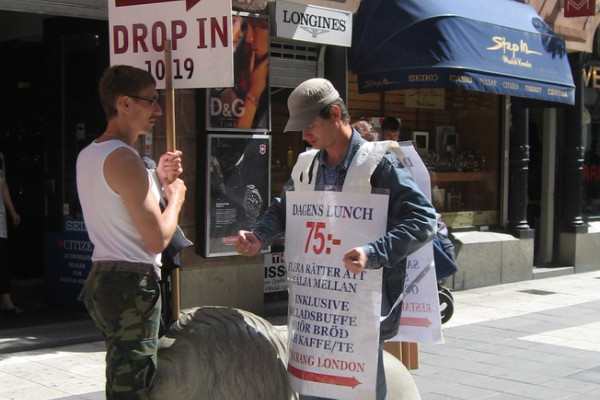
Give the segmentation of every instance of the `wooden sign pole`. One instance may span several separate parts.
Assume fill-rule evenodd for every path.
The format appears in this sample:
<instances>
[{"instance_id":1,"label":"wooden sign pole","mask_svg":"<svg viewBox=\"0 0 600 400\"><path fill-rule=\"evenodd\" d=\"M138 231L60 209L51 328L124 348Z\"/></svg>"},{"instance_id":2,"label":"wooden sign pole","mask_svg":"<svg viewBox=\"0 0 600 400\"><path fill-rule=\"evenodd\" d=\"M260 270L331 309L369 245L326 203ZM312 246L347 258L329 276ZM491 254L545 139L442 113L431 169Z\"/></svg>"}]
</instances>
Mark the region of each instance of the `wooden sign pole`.
<instances>
[{"instance_id":1,"label":"wooden sign pole","mask_svg":"<svg viewBox=\"0 0 600 400\"><path fill-rule=\"evenodd\" d=\"M174 151L176 147L175 105L174 92L172 81L172 55L171 40L167 40L165 51L165 90L166 94L165 98L166 130L166 143L167 151ZM172 300L172 320L178 320L180 311L180 283L179 268L172 269L171 278Z\"/></svg>"},{"instance_id":2,"label":"wooden sign pole","mask_svg":"<svg viewBox=\"0 0 600 400\"><path fill-rule=\"evenodd\" d=\"M171 40L166 40L165 57L165 81L166 101L165 105L166 119L166 129L167 151L174 151L176 148L176 136L175 115L174 92L172 81L172 70L171 66L172 62L172 57Z\"/></svg>"}]
</instances>

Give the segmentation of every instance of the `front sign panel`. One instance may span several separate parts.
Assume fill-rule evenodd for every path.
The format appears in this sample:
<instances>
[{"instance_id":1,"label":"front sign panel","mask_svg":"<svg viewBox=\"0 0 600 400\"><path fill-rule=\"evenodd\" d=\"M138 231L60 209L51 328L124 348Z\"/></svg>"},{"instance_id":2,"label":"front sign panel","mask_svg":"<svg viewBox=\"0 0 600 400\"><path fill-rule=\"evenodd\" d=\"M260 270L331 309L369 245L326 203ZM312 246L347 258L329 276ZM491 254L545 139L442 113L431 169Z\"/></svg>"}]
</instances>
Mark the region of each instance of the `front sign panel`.
<instances>
[{"instance_id":1,"label":"front sign panel","mask_svg":"<svg viewBox=\"0 0 600 400\"><path fill-rule=\"evenodd\" d=\"M148 70L157 80L157 88L161 89L165 88L165 75L167 71L165 52L170 39L172 52L171 65L173 89L233 86L233 58L231 32L231 0L109 0L110 65L125 64Z\"/></svg>"}]
</instances>

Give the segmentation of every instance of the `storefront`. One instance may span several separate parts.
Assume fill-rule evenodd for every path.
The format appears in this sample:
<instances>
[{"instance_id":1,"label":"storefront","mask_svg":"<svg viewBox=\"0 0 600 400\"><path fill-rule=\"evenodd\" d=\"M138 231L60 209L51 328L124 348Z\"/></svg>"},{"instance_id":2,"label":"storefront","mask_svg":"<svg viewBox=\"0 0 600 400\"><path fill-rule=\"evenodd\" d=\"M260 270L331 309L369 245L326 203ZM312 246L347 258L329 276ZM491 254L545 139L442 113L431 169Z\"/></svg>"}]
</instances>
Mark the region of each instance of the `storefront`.
<instances>
[{"instance_id":1,"label":"storefront","mask_svg":"<svg viewBox=\"0 0 600 400\"><path fill-rule=\"evenodd\" d=\"M459 252L458 264L462 267L454 278L454 289L460 289L530 279L535 265L561 265L561 235L557 234L554 242L542 241L546 248L540 249L540 234L554 236L554 224L540 224L540 207L549 221L548 197L555 197L547 183L543 185L545 195L541 196L541 181L548 182L556 177L555 171L548 175L550 164L546 155L543 165L539 156L542 150L549 152L557 137L565 137L573 127L569 122L576 99L576 89L565 44L530 6L510 1L460 1L449 4L432 1L398 1L382 2L366 0L361 3L355 22L355 33L349 59L349 69L354 73L357 93L349 98L354 117L391 116L402 119L402 140L422 140L427 148L423 150L434 182L438 209L448 224L453 227ZM550 251L550 257L539 264L541 250ZM561 190L569 190L565 184L570 179L562 179ZM536 152L530 156L529 150L533 145Z\"/></svg>"},{"instance_id":2,"label":"storefront","mask_svg":"<svg viewBox=\"0 0 600 400\"><path fill-rule=\"evenodd\" d=\"M587 222L600 221L600 48L599 50L600 31L596 30L594 37L593 52L589 54L585 64L583 83L584 87L583 94L584 109L583 118L583 129L585 148L583 166L583 215Z\"/></svg>"},{"instance_id":3,"label":"storefront","mask_svg":"<svg viewBox=\"0 0 600 400\"><path fill-rule=\"evenodd\" d=\"M597 250L600 243L600 124L599 106L600 82L598 73L600 67L599 32L596 28L591 53L585 53L579 58L582 75L580 82L582 97L582 105L581 120L582 134L575 138L580 139L578 144L582 150L577 159L580 163L581 171L580 190L574 192L580 196L570 199L580 205L579 209L583 228L578 231L568 231L562 235L566 243L563 247L567 248L572 247L570 251L565 251L565 258L573 264L576 270L585 271L598 269ZM566 158L573 160L573 155L565 153Z\"/></svg>"},{"instance_id":4,"label":"storefront","mask_svg":"<svg viewBox=\"0 0 600 400\"><path fill-rule=\"evenodd\" d=\"M589 61L586 66L587 77L584 98L585 104L584 119L585 147L583 171L583 180L584 194L583 211L585 218L589 221L596 221L600 220L600 107L600 59L597 58L599 54L594 54L594 59Z\"/></svg>"},{"instance_id":5,"label":"storefront","mask_svg":"<svg viewBox=\"0 0 600 400\"><path fill-rule=\"evenodd\" d=\"M563 105L549 105L557 99L545 98L534 107L519 102L527 114L513 112L521 94L490 89L493 78L475 74L483 71L448 74L448 86L422 86L432 72L412 72L414 85L367 94L359 93L360 75L348 74L347 45L327 40L313 31L309 39L287 32L278 21L276 5L326 7L332 12L357 13L359 0L288 1L280 2L233 0L233 9L250 18L256 13L270 20L268 118L250 130L227 130L234 122L210 118L212 93L203 89L176 90L178 146L185 152L185 177L189 190L181 221L183 230L196 244L183 252L181 274L182 308L208 304L241 307L261 314L264 310L264 292L281 287L265 288L265 278L280 277L283 242L275 244L270 252L248 260L217 248L211 252L208 203L207 162L225 138L229 149L236 149L235 136L267 135L269 143L258 143L257 148L268 148L270 157L267 185L257 202L263 210L289 177L291 165L304 146L300 134L282 134L287 115L286 99L293 88L307 77L324 76L331 80L347 100L352 118L394 116L401 118L403 139L427 139L425 158L434 168L440 210L449 224L455 227L462 253L459 265L474 276L491 276L493 280L461 280L454 284L457 289L531 278L538 226L527 218L527 184L519 183L520 191L510 189L517 182L522 182L527 147L524 125L538 124L543 152L553 153L547 138L569 138L567 124L571 119ZM64 244L49 253L64 261L63 283L84 279L80 260L87 257L85 241L81 239L81 217L74 184L74 161L78 151L104 129L104 117L95 95L98 76L108 64L107 0L2 1L0 43L3 53L16 62L2 64L2 86L5 92L0 129L11 189L16 192L25 230L16 233L20 279L44 277L44 232L51 233L47 243ZM584 173L586 222L598 208L593 190L597 175L592 147L586 146ZM156 157L165 149L165 122L160 123L153 137L140 144L140 153ZM550 250L565 247L582 237L576 233L574 238L556 239ZM555 93L561 98L571 90L553 77ZM482 270L482 260L503 260L502 264ZM555 177L548 168L539 170L545 182ZM540 199L546 201L553 188L544 184ZM546 226L545 231L561 238L560 227ZM588 133L597 145L594 116ZM248 224L253 217L243 207L239 213ZM413 36L399 43L419 45L425 47ZM542 207L546 220L554 220L554 212ZM243 198L258 189L244 185ZM463 45L468 35L447 41ZM511 52L506 42L497 42L501 49ZM529 93L544 93L533 84ZM306 34L315 26L296 29ZM495 87L507 88L499 77ZM532 44L518 50L537 50ZM594 115L592 104L586 100L589 112ZM569 202L556 196L556 203ZM371 63L387 57L374 57ZM528 236L535 229L536 237ZM569 188L555 187L566 192Z\"/></svg>"},{"instance_id":6,"label":"storefront","mask_svg":"<svg viewBox=\"0 0 600 400\"><path fill-rule=\"evenodd\" d=\"M46 280L46 290L59 307L78 308L73 298L88 272L90 251L77 198L73 168L78 151L103 131L106 122L96 95L98 77L109 62L107 1L3 1L0 17L3 23L0 30L3 53L16 63L3 63L2 86L12 95L5 97L1 127L10 181L14 183L13 193L23 219L22 229L29 225L27 232L20 230L15 237L27 237L19 247L18 278ZM282 130L287 116L286 97L297 84L311 76L330 75L327 64L336 65L336 75L330 77L341 85L345 85L345 74L339 74L337 64L326 60L340 60L336 46L328 46L321 40L304 42L282 34L277 37L274 25L261 23L252 27L258 29L274 27L267 49L269 53L269 84L266 99L256 99L260 103L267 104L266 118L249 128L230 129L232 122L219 118L211 120L211 101L219 96L211 96L211 89L184 89L176 91L177 145L186 154L184 167L189 189L180 224L186 234L196 245L183 251L181 272L181 308L204 304L235 306L259 313L263 311L265 279L265 259L272 255L261 255L249 261L216 247L214 253L207 244L205 235L211 221L205 211L208 188L205 186L209 143L228 142L223 148L235 149L234 136L242 135L243 141L256 135L267 135L270 143L259 143L258 149L267 149L271 161L262 167L259 175L268 177L267 186L260 187L264 208L273 194L278 194L289 174L288 157L292 163L298 153L304 149L299 135L283 135ZM233 11L257 20L271 18L265 1L232 1ZM157 126L154 135L140 142L140 154L156 157L166 148L164 121ZM343 12L349 20L359 1L334 2L337 8L328 12ZM21 182L30 183L31 189L21 190ZM251 216L242 213L246 224ZM23 208L26 203L31 203L31 209ZM31 200L23 195L32 192Z\"/></svg>"},{"instance_id":7,"label":"storefront","mask_svg":"<svg viewBox=\"0 0 600 400\"><path fill-rule=\"evenodd\" d=\"M218 297L219 304L230 305L244 304L245 309L260 309L271 300L285 298L287 285L283 260L284 241L280 240L272 245L269 251L250 259L238 256L233 246L238 230L249 228L259 215L264 212L274 197L279 196L284 184L289 178L297 155L306 149L300 133L282 133L288 117L287 99L292 90L301 82L314 76L326 76L345 93L346 81L345 48L351 44L352 9L356 9L358 2L339 2L336 9L313 4L330 2L301 2L279 1L270 3L262 17L268 15L270 25L268 103L261 99L258 105L269 104L270 119L264 121L265 125L239 129L239 125L223 121L222 112L233 104L224 99L239 98L227 94L228 89L211 89L207 99L209 110L205 114L214 117L206 123L205 135L198 136L197 149L197 176L206 176L206 181L199 184L196 191L196 263L194 267L182 269L181 273L188 276L181 282L186 304L208 304ZM261 149L268 149L269 161L262 172L258 165L264 165L265 152L261 156ZM219 282L218 293L202 282ZM194 286L199 284L207 291L196 291ZM243 18L248 19L256 16L242 14ZM244 92L238 87L236 93Z\"/></svg>"}]
</instances>

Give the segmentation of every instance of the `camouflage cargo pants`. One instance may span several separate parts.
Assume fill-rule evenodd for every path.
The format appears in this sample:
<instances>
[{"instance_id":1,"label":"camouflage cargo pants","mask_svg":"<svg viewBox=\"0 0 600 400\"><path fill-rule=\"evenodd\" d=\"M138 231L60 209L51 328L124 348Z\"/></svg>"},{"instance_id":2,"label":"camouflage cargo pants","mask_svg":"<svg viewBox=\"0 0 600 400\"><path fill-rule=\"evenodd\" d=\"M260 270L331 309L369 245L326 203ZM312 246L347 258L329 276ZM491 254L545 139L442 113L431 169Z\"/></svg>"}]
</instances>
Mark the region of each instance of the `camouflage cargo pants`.
<instances>
[{"instance_id":1,"label":"camouflage cargo pants","mask_svg":"<svg viewBox=\"0 0 600 400\"><path fill-rule=\"evenodd\" d=\"M158 333L161 312L160 287L154 275L124 271L91 271L79 297L83 301L90 315L105 336L106 352L106 395L108 400L148 399L156 369L158 342Z\"/></svg>"}]
</instances>

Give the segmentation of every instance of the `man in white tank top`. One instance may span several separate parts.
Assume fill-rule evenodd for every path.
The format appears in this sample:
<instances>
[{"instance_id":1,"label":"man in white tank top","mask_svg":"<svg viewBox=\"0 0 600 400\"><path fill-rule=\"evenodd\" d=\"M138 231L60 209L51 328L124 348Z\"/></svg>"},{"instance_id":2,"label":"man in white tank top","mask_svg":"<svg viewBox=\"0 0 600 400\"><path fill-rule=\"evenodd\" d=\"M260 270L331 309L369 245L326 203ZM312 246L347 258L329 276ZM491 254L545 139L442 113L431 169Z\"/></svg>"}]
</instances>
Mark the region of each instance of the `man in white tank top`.
<instances>
[{"instance_id":1,"label":"man in white tank top","mask_svg":"<svg viewBox=\"0 0 600 400\"><path fill-rule=\"evenodd\" d=\"M155 80L147 71L133 67L121 65L107 68L99 83L100 99L108 120L106 131L97 139L81 151L77 160L77 187L84 218L90 239L95 244L92 256L93 266L79 297L85 304L90 314L105 337L106 349L106 399L148 399L156 369L159 324L161 311L159 272L161 254L173 236L184 199L186 188L179 176L182 172L180 151L169 152L161 156L157 170L161 188L152 179L134 146L140 135L149 133L162 113ZM167 207L162 212L159 203L161 189L167 200Z\"/></svg>"}]
</instances>

